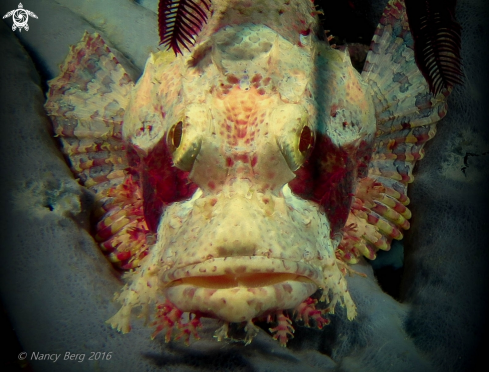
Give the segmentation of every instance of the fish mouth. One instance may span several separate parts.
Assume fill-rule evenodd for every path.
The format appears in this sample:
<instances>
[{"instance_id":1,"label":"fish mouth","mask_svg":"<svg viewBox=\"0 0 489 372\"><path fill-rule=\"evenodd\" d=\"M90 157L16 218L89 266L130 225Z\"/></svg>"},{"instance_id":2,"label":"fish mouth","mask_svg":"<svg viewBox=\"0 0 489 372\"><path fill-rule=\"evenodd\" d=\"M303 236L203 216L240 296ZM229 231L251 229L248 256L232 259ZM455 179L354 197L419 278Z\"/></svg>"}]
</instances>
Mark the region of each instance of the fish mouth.
<instances>
[{"instance_id":1,"label":"fish mouth","mask_svg":"<svg viewBox=\"0 0 489 372\"><path fill-rule=\"evenodd\" d=\"M238 274L234 275L230 274L226 275L210 276L199 276L179 279L170 283L169 286L186 285L192 285L198 287L216 289L223 289L240 287L247 288L257 288L269 286L288 281L293 281L309 283L313 283L310 279L300 275L285 273L256 273L252 274Z\"/></svg>"},{"instance_id":2,"label":"fish mouth","mask_svg":"<svg viewBox=\"0 0 489 372\"><path fill-rule=\"evenodd\" d=\"M238 322L250 320L264 314L278 310L293 309L317 290L321 271L310 265L305 263L265 257L254 256L250 257L232 257L211 259L194 265L189 265L171 270L163 276L167 283L164 290L165 296L182 311L189 312L198 312L230 322Z\"/></svg>"},{"instance_id":3,"label":"fish mouth","mask_svg":"<svg viewBox=\"0 0 489 372\"><path fill-rule=\"evenodd\" d=\"M226 288L243 286L250 288L259 287L263 285L268 285L287 280L298 280L303 281L307 279L312 282L319 283L322 281L322 271L317 265L313 265L303 262L277 258L271 258L264 256L243 256L237 257L233 257L211 258L199 263L190 264L165 271L162 279L166 286L172 286L184 283L195 284L202 284L203 287L216 288Z\"/></svg>"}]
</instances>

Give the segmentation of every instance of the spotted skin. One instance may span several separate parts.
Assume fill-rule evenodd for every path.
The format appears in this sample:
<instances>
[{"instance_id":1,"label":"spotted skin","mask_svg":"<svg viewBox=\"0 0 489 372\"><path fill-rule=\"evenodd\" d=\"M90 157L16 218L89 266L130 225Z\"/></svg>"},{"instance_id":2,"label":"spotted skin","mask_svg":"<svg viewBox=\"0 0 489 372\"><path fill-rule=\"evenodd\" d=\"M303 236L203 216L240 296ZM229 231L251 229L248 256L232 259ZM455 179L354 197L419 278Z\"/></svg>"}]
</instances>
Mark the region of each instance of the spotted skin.
<instances>
[{"instance_id":1,"label":"spotted skin","mask_svg":"<svg viewBox=\"0 0 489 372\"><path fill-rule=\"evenodd\" d=\"M213 1L213 12L191 52L177 58L164 51L150 55L142 77L134 85L99 35L85 35L81 43L72 49L59 77L51 81L46 107L75 174L97 197L95 239L119 267L132 270L125 275L126 285L116 297L122 309L107 322L122 332L129 331L132 308L153 314L154 336L163 331L166 339L197 337L201 317L214 317L224 323L215 333L218 341L228 337L229 323L243 323L248 344L258 332L253 320L266 319L276 325L269 330L284 347L295 329L287 311L295 310L296 319L323 328L337 303L346 308L347 317L352 320L357 312L345 279L350 264L363 255L373 260L378 249L389 250L392 239L402 239L402 230L409 228L406 189L415 161L423 157L422 146L435 134L434 125L446 112L446 92L434 98L416 66L403 2L390 2L374 37L362 76L355 71L347 53L337 50L318 38L319 26L314 5L309 1ZM319 307L311 296L320 289L319 302L328 304Z\"/></svg>"}]
</instances>

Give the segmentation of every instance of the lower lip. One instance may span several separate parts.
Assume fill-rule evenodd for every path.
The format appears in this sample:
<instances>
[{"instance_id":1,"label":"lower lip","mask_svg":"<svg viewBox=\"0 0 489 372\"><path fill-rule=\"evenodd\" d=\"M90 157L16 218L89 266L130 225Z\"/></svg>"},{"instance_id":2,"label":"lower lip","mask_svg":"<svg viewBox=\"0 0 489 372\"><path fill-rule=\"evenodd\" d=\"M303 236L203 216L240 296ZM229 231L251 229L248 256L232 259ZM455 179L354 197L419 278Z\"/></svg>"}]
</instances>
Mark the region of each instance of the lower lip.
<instances>
[{"instance_id":1,"label":"lower lip","mask_svg":"<svg viewBox=\"0 0 489 372\"><path fill-rule=\"evenodd\" d=\"M208 316L231 322L238 322L247 321L267 313L278 310L293 309L310 296L318 289L317 285L305 277L287 273L257 273L246 275L226 275L182 278L174 281L167 286L164 291L166 298L184 312L199 312Z\"/></svg>"}]
</instances>

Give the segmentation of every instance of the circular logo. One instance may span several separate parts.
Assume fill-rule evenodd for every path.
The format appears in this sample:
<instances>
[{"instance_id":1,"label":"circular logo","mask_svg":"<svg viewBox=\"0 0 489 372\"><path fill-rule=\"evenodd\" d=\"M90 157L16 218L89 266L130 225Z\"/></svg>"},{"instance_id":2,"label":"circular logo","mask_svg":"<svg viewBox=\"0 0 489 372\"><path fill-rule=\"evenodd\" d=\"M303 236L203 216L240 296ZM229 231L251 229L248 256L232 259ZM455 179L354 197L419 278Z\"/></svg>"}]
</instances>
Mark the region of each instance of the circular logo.
<instances>
[{"instance_id":1,"label":"circular logo","mask_svg":"<svg viewBox=\"0 0 489 372\"><path fill-rule=\"evenodd\" d=\"M27 32L29 29L28 20L30 16L34 18L38 18L36 14L31 11L24 9L22 3L19 3L18 8L11 11L4 15L2 19L12 16L13 22L12 29L14 32L17 28L20 32L24 28Z\"/></svg>"},{"instance_id":2,"label":"circular logo","mask_svg":"<svg viewBox=\"0 0 489 372\"><path fill-rule=\"evenodd\" d=\"M19 8L14 11L13 16L12 15L14 25L20 29L26 27L26 30L28 30L28 24L27 26L28 18L28 14L26 10L24 9Z\"/></svg>"}]
</instances>

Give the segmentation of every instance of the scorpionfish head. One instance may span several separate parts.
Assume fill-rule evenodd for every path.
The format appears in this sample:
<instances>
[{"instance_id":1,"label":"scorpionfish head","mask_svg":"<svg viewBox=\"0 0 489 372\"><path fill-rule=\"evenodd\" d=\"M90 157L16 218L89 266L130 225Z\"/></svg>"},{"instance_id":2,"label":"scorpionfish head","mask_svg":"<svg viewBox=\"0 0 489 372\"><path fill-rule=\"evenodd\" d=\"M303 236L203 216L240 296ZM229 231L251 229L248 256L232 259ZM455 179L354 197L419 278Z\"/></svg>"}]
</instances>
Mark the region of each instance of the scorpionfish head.
<instances>
[{"instance_id":1,"label":"scorpionfish head","mask_svg":"<svg viewBox=\"0 0 489 372\"><path fill-rule=\"evenodd\" d=\"M367 87L352 67L347 54L331 48L312 34L302 36L295 44L264 25L242 24L222 28L204 43L197 44L191 53L180 58L172 58L163 52L152 55L134 92L124 120L124 137L136 151L137 165L143 190L145 219L158 238L148 256L143 260L139 275L152 275L152 291L162 301L168 300L183 312L198 313L228 322L248 321L281 310L295 308L320 288L323 298L346 305L349 318L353 317L356 311L334 252L349 212L356 181L368 164L375 129L374 112Z\"/></svg>"}]
</instances>

